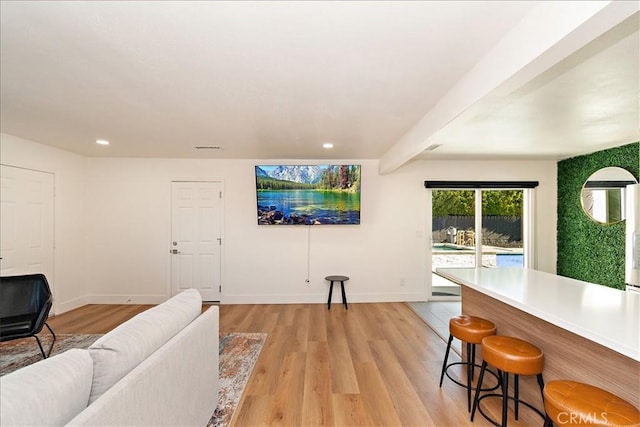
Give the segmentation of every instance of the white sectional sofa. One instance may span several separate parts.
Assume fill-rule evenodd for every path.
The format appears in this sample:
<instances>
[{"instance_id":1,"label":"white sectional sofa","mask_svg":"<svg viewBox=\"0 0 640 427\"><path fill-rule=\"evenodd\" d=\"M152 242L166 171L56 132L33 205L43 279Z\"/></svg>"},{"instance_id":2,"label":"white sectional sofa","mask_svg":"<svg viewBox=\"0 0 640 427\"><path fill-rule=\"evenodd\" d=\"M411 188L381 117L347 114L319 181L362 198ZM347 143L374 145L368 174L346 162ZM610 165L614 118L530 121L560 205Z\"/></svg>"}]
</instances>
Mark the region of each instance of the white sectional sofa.
<instances>
[{"instance_id":1,"label":"white sectional sofa","mask_svg":"<svg viewBox=\"0 0 640 427\"><path fill-rule=\"evenodd\" d=\"M0 378L0 426L63 426L206 426L216 408L218 397L219 307L213 306L201 314L202 301L198 291L190 289L132 318L98 340L87 350L73 349L18 370Z\"/></svg>"}]
</instances>

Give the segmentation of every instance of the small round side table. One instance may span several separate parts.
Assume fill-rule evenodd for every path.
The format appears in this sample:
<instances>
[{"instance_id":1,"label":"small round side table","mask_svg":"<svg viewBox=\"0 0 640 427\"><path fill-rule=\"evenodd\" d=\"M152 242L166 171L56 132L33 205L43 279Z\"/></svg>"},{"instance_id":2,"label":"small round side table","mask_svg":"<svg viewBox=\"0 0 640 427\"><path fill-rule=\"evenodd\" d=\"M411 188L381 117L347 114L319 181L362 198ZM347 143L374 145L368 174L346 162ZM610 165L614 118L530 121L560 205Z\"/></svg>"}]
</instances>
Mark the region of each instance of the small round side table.
<instances>
[{"instance_id":1,"label":"small round side table","mask_svg":"<svg viewBox=\"0 0 640 427\"><path fill-rule=\"evenodd\" d=\"M347 299L346 296L344 284L345 281L349 280L349 277L340 275L331 275L325 277L325 280L330 281L330 288L328 302L328 309L330 310L334 282L340 282L341 286L343 304L345 305L346 309L348 309Z\"/></svg>"}]
</instances>

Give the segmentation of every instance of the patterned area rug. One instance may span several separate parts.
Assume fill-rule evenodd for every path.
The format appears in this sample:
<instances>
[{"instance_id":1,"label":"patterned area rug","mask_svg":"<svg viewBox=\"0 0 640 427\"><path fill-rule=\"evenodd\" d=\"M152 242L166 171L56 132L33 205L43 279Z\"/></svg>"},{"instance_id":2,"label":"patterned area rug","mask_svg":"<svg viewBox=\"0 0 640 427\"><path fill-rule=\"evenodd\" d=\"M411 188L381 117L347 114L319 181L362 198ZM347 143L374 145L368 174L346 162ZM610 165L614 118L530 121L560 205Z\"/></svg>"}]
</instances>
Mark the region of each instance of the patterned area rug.
<instances>
[{"instance_id":1,"label":"patterned area rug","mask_svg":"<svg viewBox=\"0 0 640 427\"><path fill-rule=\"evenodd\" d=\"M42 355L34 337L29 338L19 339L0 343L0 376L10 373L20 368L42 360ZM57 339L52 350L51 355L52 356L73 348L87 348L102 335L100 334L57 334ZM39 335L43 347L46 353L50 346L52 338L48 331Z\"/></svg>"},{"instance_id":2,"label":"patterned area rug","mask_svg":"<svg viewBox=\"0 0 640 427\"><path fill-rule=\"evenodd\" d=\"M220 336L220 370L219 397L218 406L207 426L208 427L221 427L228 426L245 388L267 337L267 333L232 333Z\"/></svg>"},{"instance_id":3,"label":"patterned area rug","mask_svg":"<svg viewBox=\"0 0 640 427\"><path fill-rule=\"evenodd\" d=\"M206 427L227 427L230 422L252 372L267 337L267 333L231 333L220 336L220 369L220 377L218 406ZM41 360L42 357L34 337L0 343L0 376ZM98 334L58 334L51 355L58 354L72 348L87 348L102 335ZM46 352L51 342L50 337L44 336L40 338Z\"/></svg>"}]
</instances>

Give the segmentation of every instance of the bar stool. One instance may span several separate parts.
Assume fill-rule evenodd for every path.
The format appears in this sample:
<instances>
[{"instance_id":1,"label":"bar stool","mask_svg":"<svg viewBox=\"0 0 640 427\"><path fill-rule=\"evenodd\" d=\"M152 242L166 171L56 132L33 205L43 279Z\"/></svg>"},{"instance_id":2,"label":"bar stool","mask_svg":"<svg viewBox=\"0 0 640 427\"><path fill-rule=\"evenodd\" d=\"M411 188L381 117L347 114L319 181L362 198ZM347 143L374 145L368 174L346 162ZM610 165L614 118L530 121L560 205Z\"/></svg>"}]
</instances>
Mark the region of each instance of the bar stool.
<instances>
[{"instance_id":1,"label":"bar stool","mask_svg":"<svg viewBox=\"0 0 640 427\"><path fill-rule=\"evenodd\" d=\"M546 413L545 426L552 426L553 421L559 425L584 426L640 426L640 411L628 402L607 391L587 384L566 380L556 380L548 383L544 388L544 404Z\"/></svg>"},{"instance_id":2,"label":"bar stool","mask_svg":"<svg viewBox=\"0 0 640 427\"><path fill-rule=\"evenodd\" d=\"M539 410L528 403L519 399L519 375L536 375L542 397L544 402L543 390L544 386L542 374L544 363L544 355L541 349L523 340L513 337L494 335L486 337L482 340L483 360L479 380L479 384L483 381L484 373L488 365L495 367L501 374L502 394L486 394L480 397L480 389L476 390L471 416L471 421L473 421L476 409L490 422L499 427L507 427L507 411L509 398L514 400L515 419L518 420L519 403L523 404L536 412L544 419L545 415ZM501 425L485 414L480 406L480 401L488 397L502 397L502 418ZM514 396L508 396L509 374L514 374Z\"/></svg>"},{"instance_id":3,"label":"bar stool","mask_svg":"<svg viewBox=\"0 0 640 427\"><path fill-rule=\"evenodd\" d=\"M472 384L475 368L481 366L475 363L475 356L476 344L480 344L483 338L496 334L496 327L494 323L488 320L479 317L464 315L450 318L449 325L449 331L450 333L443 363L440 380L440 387L442 387L443 381L445 375L455 383L467 389L468 411L471 411L471 394ZM448 358L452 343L454 337L467 344L466 353L467 357L465 362L455 362L447 365ZM448 370L453 365L467 365L467 383L465 384L451 377ZM498 384L492 388L483 389L483 391L488 391L495 390L499 385L499 381ZM498 379L497 375L490 371L488 371L492 374Z\"/></svg>"}]
</instances>

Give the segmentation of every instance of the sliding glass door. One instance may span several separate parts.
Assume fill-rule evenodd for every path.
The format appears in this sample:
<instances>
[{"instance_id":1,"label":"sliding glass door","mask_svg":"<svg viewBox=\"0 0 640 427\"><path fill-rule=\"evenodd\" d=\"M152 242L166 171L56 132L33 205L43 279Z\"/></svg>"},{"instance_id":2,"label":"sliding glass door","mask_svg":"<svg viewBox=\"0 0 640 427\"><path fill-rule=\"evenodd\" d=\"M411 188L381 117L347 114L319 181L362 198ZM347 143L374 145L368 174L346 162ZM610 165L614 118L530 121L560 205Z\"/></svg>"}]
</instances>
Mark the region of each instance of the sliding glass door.
<instances>
[{"instance_id":1,"label":"sliding glass door","mask_svg":"<svg viewBox=\"0 0 640 427\"><path fill-rule=\"evenodd\" d=\"M475 268L476 264L475 231L475 190L432 190L432 272L435 273L437 268L455 268L460 267ZM460 287L435 274L432 274L432 296L453 299L460 296Z\"/></svg>"},{"instance_id":2,"label":"sliding glass door","mask_svg":"<svg viewBox=\"0 0 640 427\"><path fill-rule=\"evenodd\" d=\"M482 190L482 219L483 267L499 268L508 267L524 267L524 251L523 214L524 190Z\"/></svg>"},{"instance_id":3,"label":"sliding glass door","mask_svg":"<svg viewBox=\"0 0 640 427\"><path fill-rule=\"evenodd\" d=\"M432 234L431 257L432 282L429 300L454 300L460 297L459 287L440 276L435 271L439 268L520 268L531 265L530 257L527 257L527 235L532 231L528 211L533 190L520 188L511 189L493 188L455 189L435 188L430 191L430 205L432 216Z\"/></svg>"}]
</instances>

